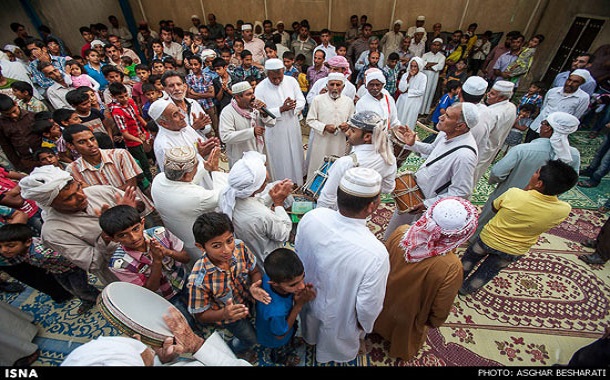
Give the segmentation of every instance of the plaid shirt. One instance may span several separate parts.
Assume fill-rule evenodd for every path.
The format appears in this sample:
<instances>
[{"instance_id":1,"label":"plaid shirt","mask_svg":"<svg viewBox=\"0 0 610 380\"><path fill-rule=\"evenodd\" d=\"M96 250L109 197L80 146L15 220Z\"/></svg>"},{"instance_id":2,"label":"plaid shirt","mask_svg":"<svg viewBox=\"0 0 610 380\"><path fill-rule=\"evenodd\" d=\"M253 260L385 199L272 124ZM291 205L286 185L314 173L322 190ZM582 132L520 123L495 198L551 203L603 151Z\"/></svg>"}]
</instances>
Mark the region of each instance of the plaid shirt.
<instances>
[{"instance_id":1,"label":"plaid shirt","mask_svg":"<svg viewBox=\"0 0 610 380\"><path fill-rule=\"evenodd\" d=\"M249 272L255 269L256 261L255 257L249 250L242 241L235 239L235 247L228 272L212 264L206 253L196 262L188 279L189 297L189 312L194 314L204 312L209 309L219 310L225 307L227 301L232 298L235 304L251 304L252 300L249 292L250 280ZM217 322L217 325L221 326L223 322Z\"/></svg>"},{"instance_id":2,"label":"plaid shirt","mask_svg":"<svg viewBox=\"0 0 610 380\"><path fill-rule=\"evenodd\" d=\"M197 76L191 73L186 76L186 82L189 87L195 92L202 94L208 92L213 86L212 82L213 78L212 76L202 72L201 76ZM202 107L205 110L209 109L214 106L214 97L206 98L196 99Z\"/></svg>"},{"instance_id":3,"label":"plaid shirt","mask_svg":"<svg viewBox=\"0 0 610 380\"><path fill-rule=\"evenodd\" d=\"M40 61L41 60L37 59L29 63L29 66L32 77L32 82L38 85L44 89L47 89L55 83L52 79L47 78L37 67ZM66 58L50 55L52 65L58 69L59 69L61 73L65 72Z\"/></svg>"},{"instance_id":4,"label":"plaid shirt","mask_svg":"<svg viewBox=\"0 0 610 380\"><path fill-rule=\"evenodd\" d=\"M537 93L530 96L529 97L527 93L523 95L521 99L518 107L517 112L518 113L520 108L525 104L534 104L539 111L541 107L543 102L543 96Z\"/></svg>"},{"instance_id":5,"label":"plaid shirt","mask_svg":"<svg viewBox=\"0 0 610 380\"><path fill-rule=\"evenodd\" d=\"M234 69L233 76L236 82L244 81L247 77L251 76L255 78L259 82L264 79L264 76L258 68L252 65L249 69L245 69L241 64Z\"/></svg>"},{"instance_id":6,"label":"plaid shirt","mask_svg":"<svg viewBox=\"0 0 610 380\"><path fill-rule=\"evenodd\" d=\"M145 286L146 282L151 275L153 259L149 252L142 252L130 249L121 244L115 251L110 259L109 266L110 270L115 273L119 280L141 286ZM187 273L181 263L168 256L164 256L162 260L162 271L159 288L155 292L169 300L182 290L186 281ZM177 251L181 251L183 247L182 241L162 227L154 227L143 231L144 238L148 241L154 239L160 242L166 248Z\"/></svg>"},{"instance_id":7,"label":"plaid shirt","mask_svg":"<svg viewBox=\"0 0 610 380\"><path fill-rule=\"evenodd\" d=\"M41 238L37 237L32 237L32 243L27 252L9 259L0 256L0 266L11 266L26 262L34 266L42 268L53 274L59 274L68 272L76 269L78 267L58 252L44 245Z\"/></svg>"},{"instance_id":8,"label":"plaid shirt","mask_svg":"<svg viewBox=\"0 0 610 380\"><path fill-rule=\"evenodd\" d=\"M399 69L399 65L396 65L394 69L390 68L387 65L383 67L382 71L386 79L385 89L393 96L396 93L397 87Z\"/></svg>"},{"instance_id":9,"label":"plaid shirt","mask_svg":"<svg viewBox=\"0 0 610 380\"><path fill-rule=\"evenodd\" d=\"M139 138L140 134L144 133L148 139L150 136L144 126L141 126L137 117L140 115L136 105L133 99L128 99L128 106L123 106L117 102L112 102L108 105L114 120L121 133L127 132L133 136ZM127 147L134 147L142 145L142 143L137 142L125 139L125 143Z\"/></svg>"}]
</instances>

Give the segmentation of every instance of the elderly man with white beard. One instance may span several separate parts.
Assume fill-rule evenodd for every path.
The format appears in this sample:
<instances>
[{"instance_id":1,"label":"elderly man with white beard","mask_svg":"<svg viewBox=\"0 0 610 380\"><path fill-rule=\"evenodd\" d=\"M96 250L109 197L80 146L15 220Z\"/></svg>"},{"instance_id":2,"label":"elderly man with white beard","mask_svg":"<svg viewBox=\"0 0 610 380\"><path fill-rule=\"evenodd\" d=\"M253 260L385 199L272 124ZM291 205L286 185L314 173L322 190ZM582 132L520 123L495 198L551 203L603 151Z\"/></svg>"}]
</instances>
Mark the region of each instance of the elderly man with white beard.
<instances>
[{"instance_id":1,"label":"elderly man with white beard","mask_svg":"<svg viewBox=\"0 0 610 380\"><path fill-rule=\"evenodd\" d=\"M326 92L315 97L308 112L307 119L307 125L311 128L314 138L310 138L308 150L308 165L307 178L310 179L315 176L315 171L323 164L325 156L335 155L340 157L345 155L346 151L346 137L345 133L348 128L347 120L354 112L354 104L352 99L342 93L345 86L345 76L340 73L330 73L327 78Z\"/></svg>"}]
</instances>

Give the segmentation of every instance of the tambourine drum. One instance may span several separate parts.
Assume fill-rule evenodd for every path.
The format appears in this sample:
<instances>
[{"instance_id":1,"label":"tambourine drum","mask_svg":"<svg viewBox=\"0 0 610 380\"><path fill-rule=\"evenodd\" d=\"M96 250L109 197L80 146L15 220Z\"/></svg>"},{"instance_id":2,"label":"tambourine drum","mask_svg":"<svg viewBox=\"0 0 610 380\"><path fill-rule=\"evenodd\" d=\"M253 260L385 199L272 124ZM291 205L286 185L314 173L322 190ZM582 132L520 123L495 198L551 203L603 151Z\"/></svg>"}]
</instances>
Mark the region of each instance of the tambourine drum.
<instances>
[{"instance_id":1,"label":"tambourine drum","mask_svg":"<svg viewBox=\"0 0 610 380\"><path fill-rule=\"evenodd\" d=\"M162 316L167 313L169 307L175 307L163 297L141 286L125 282L112 282L104 288L98 300L98 305L102 315L114 326L124 334L131 337L135 334L140 334L142 342L154 347L160 347L167 337L173 337L173 333L169 329L164 321Z\"/></svg>"},{"instance_id":2,"label":"tambourine drum","mask_svg":"<svg viewBox=\"0 0 610 380\"><path fill-rule=\"evenodd\" d=\"M307 195L311 196L317 200L318 196L320 195L321 191L325 184L328 177L328 172L330 168L339 157L334 155L324 157L324 161L320 167L320 168L316 170L313 178L309 178L305 184L302 188L302 192Z\"/></svg>"},{"instance_id":3,"label":"tambourine drum","mask_svg":"<svg viewBox=\"0 0 610 380\"><path fill-rule=\"evenodd\" d=\"M424 201L424 197L422 192L415 180L414 173L410 171L408 171L396 176L395 187L393 194L397 210L399 214L405 213L411 211L414 206Z\"/></svg>"},{"instance_id":4,"label":"tambourine drum","mask_svg":"<svg viewBox=\"0 0 610 380\"><path fill-rule=\"evenodd\" d=\"M399 138L396 134L394 129L390 129L389 134L390 140L393 146L393 151L396 158L396 163L398 168L400 168L411 152L410 150L406 149L406 143Z\"/></svg>"}]
</instances>

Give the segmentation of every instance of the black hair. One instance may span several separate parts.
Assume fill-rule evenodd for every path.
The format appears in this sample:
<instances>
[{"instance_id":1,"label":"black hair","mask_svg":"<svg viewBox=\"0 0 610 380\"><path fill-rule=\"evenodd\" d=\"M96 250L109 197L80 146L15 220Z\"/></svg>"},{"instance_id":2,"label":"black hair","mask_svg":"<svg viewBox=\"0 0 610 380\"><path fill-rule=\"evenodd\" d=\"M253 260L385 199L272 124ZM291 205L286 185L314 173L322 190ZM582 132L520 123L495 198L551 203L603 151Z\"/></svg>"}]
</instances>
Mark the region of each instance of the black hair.
<instances>
[{"instance_id":1,"label":"black hair","mask_svg":"<svg viewBox=\"0 0 610 380\"><path fill-rule=\"evenodd\" d=\"M158 74L151 74L149 77L147 82L153 84L158 80L162 80L162 76Z\"/></svg>"},{"instance_id":2,"label":"black hair","mask_svg":"<svg viewBox=\"0 0 610 380\"><path fill-rule=\"evenodd\" d=\"M150 44L152 48L153 43L154 44L159 44L163 46L163 41L159 38L155 38L154 40L153 38Z\"/></svg>"},{"instance_id":3,"label":"black hair","mask_svg":"<svg viewBox=\"0 0 610 380\"><path fill-rule=\"evenodd\" d=\"M193 224L193 232L196 242L203 246L204 246L206 242L227 232L234 233L234 227L232 221L226 214L217 212L210 212L200 215Z\"/></svg>"},{"instance_id":4,"label":"black hair","mask_svg":"<svg viewBox=\"0 0 610 380\"><path fill-rule=\"evenodd\" d=\"M147 130L152 133L156 133L159 131L159 127L155 121L153 120L151 120L147 122L146 127Z\"/></svg>"},{"instance_id":5,"label":"black hair","mask_svg":"<svg viewBox=\"0 0 610 380\"><path fill-rule=\"evenodd\" d=\"M549 160L546 164L540 168L539 179L544 185L540 192L545 195L559 195L566 192L576 185L579 175L570 165L560 160Z\"/></svg>"},{"instance_id":6,"label":"black hair","mask_svg":"<svg viewBox=\"0 0 610 380\"><path fill-rule=\"evenodd\" d=\"M277 248L270 253L264 260L264 268L265 272L272 282L273 281L279 283L291 281L297 277L303 275L304 271L304 267L302 262L298 256L293 250L286 248Z\"/></svg>"},{"instance_id":7,"label":"black hair","mask_svg":"<svg viewBox=\"0 0 610 380\"><path fill-rule=\"evenodd\" d=\"M0 112L4 112L10 110L15 105L15 101L9 96L5 94L0 94Z\"/></svg>"},{"instance_id":8,"label":"black hair","mask_svg":"<svg viewBox=\"0 0 610 380\"><path fill-rule=\"evenodd\" d=\"M175 59L173 57L169 56L164 58L163 59L164 67L167 64L169 64L173 66L175 68L177 68L177 63Z\"/></svg>"},{"instance_id":9,"label":"black hair","mask_svg":"<svg viewBox=\"0 0 610 380\"><path fill-rule=\"evenodd\" d=\"M240 53L240 57L243 59L244 59L248 56L252 56L252 55L251 51L250 51L246 49L245 49Z\"/></svg>"},{"instance_id":10,"label":"black hair","mask_svg":"<svg viewBox=\"0 0 610 380\"><path fill-rule=\"evenodd\" d=\"M181 79L182 83L186 83L186 81L185 76L181 73L177 71L173 70L166 70L161 77L162 84L165 86L165 82L167 78L172 77L178 77Z\"/></svg>"},{"instance_id":11,"label":"black hair","mask_svg":"<svg viewBox=\"0 0 610 380\"><path fill-rule=\"evenodd\" d=\"M525 104L524 104L519 107L519 111L526 111L531 113L532 114L536 112L537 108L537 106L531 103L527 103Z\"/></svg>"},{"instance_id":12,"label":"black hair","mask_svg":"<svg viewBox=\"0 0 610 380\"><path fill-rule=\"evenodd\" d=\"M57 155L57 154L52 148L48 147L44 146L46 147L40 147L34 154L34 158L39 161L40 160L39 155L45 153L53 155Z\"/></svg>"},{"instance_id":13,"label":"black hair","mask_svg":"<svg viewBox=\"0 0 610 380\"><path fill-rule=\"evenodd\" d=\"M42 111L35 113L34 118L35 122L37 120L42 120L46 119L48 120L53 118L53 114L51 111L45 110L43 111Z\"/></svg>"},{"instance_id":14,"label":"black hair","mask_svg":"<svg viewBox=\"0 0 610 380\"><path fill-rule=\"evenodd\" d=\"M114 147L113 139L106 133L102 132L94 132L93 134L97 142L100 149L113 149Z\"/></svg>"},{"instance_id":15,"label":"black hair","mask_svg":"<svg viewBox=\"0 0 610 380\"><path fill-rule=\"evenodd\" d=\"M52 116L53 120L61 126L63 125L62 122L64 122L68 120L76 111L72 109L66 108L61 108L54 110Z\"/></svg>"},{"instance_id":16,"label":"black hair","mask_svg":"<svg viewBox=\"0 0 610 380\"><path fill-rule=\"evenodd\" d=\"M48 61L41 61L43 60L39 61L37 67L36 67L38 71L42 72L43 69L47 67L52 66L54 67L52 63Z\"/></svg>"},{"instance_id":17,"label":"black hair","mask_svg":"<svg viewBox=\"0 0 610 380\"><path fill-rule=\"evenodd\" d=\"M533 36L533 38L537 38L539 40L539 44L540 44L545 40L545 36L541 34L537 34Z\"/></svg>"},{"instance_id":18,"label":"black hair","mask_svg":"<svg viewBox=\"0 0 610 380\"><path fill-rule=\"evenodd\" d=\"M46 25L42 24L37 28L39 32L50 34L51 32L50 28Z\"/></svg>"},{"instance_id":19,"label":"black hair","mask_svg":"<svg viewBox=\"0 0 610 380\"><path fill-rule=\"evenodd\" d=\"M21 223L15 223L13 224L6 224L0 227L0 242L12 242L17 241L25 243L25 242L33 237L33 232L30 227L25 224Z\"/></svg>"},{"instance_id":20,"label":"black hair","mask_svg":"<svg viewBox=\"0 0 610 380\"><path fill-rule=\"evenodd\" d=\"M399 60L400 58L399 54L396 52L391 52L388 56L388 60Z\"/></svg>"},{"instance_id":21,"label":"black hair","mask_svg":"<svg viewBox=\"0 0 610 380\"><path fill-rule=\"evenodd\" d=\"M42 136L46 133L49 133L54 124L53 122L47 119L43 119L41 120L36 120L32 126L32 132L37 135Z\"/></svg>"},{"instance_id":22,"label":"black hair","mask_svg":"<svg viewBox=\"0 0 610 380\"><path fill-rule=\"evenodd\" d=\"M135 70L145 70L150 72L151 69L150 68L148 65L142 63L135 65Z\"/></svg>"},{"instance_id":23,"label":"black hair","mask_svg":"<svg viewBox=\"0 0 610 380\"><path fill-rule=\"evenodd\" d=\"M349 194L344 191L339 187L337 189L337 201L338 209L345 212L352 214L356 214L362 211L372 202L379 197L379 194L371 197L360 197Z\"/></svg>"},{"instance_id":24,"label":"black hair","mask_svg":"<svg viewBox=\"0 0 610 380\"><path fill-rule=\"evenodd\" d=\"M184 38L184 30L182 28L178 27L174 27L172 31L175 34L179 37L182 38Z\"/></svg>"},{"instance_id":25,"label":"black hair","mask_svg":"<svg viewBox=\"0 0 610 380\"><path fill-rule=\"evenodd\" d=\"M451 80L450 82L449 80L446 86L446 91L449 92L458 88L462 85L460 81L458 80Z\"/></svg>"},{"instance_id":26,"label":"black hair","mask_svg":"<svg viewBox=\"0 0 610 380\"><path fill-rule=\"evenodd\" d=\"M83 26L79 28L79 31L81 35L85 32L87 32L91 33L91 29L90 28L86 26Z\"/></svg>"},{"instance_id":27,"label":"black hair","mask_svg":"<svg viewBox=\"0 0 610 380\"><path fill-rule=\"evenodd\" d=\"M463 99L464 102L478 104L485 95L486 94L476 95L472 95L468 93L462 88L461 95Z\"/></svg>"},{"instance_id":28,"label":"black hair","mask_svg":"<svg viewBox=\"0 0 610 380\"><path fill-rule=\"evenodd\" d=\"M91 132L90 128L84 125L80 124L75 124L67 126L64 130L63 129L62 135L64 139L67 143L73 143L73 135L82 132L86 131L90 131Z\"/></svg>"},{"instance_id":29,"label":"black hair","mask_svg":"<svg viewBox=\"0 0 610 380\"><path fill-rule=\"evenodd\" d=\"M204 63L203 62L201 56L196 54L193 54L188 57L188 60L195 60L200 64Z\"/></svg>"},{"instance_id":30,"label":"black hair","mask_svg":"<svg viewBox=\"0 0 610 380\"><path fill-rule=\"evenodd\" d=\"M305 62L306 60L306 58L304 54L300 53L299 54L295 56L295 61L299 61L300 60Z\"/></svg>"},{"instance_id":31,"label":"black hair","mask_svg":"<svg viewBox=\"0 0 610 380\"><path fill-rule=\"evenodd\" d=\"M285 51L282 56L283 59L290 59L294 60L295 59L295 55L294 52L290 51Z\"/></svg>"},{"instance_id":32,"label":"black hair","mask_svg":"<svg viewBox=\"0 0 610 380\"><path fill-rule=\"evenodd\" d=\"M212 61L212 66L213 68L220 67L224 67L228 65L228 62L222 58L218 57Z\"/></svg>"},{"instance_id":33,"label":"black hair","mask_svg":"<svg viewBox=\"0 0 610 380\"><path fill-rule=\"evenodd\" d=\"M21 24L16 22L14 22L10 24L10 27L13 32L17 32L17 31L19 27L24 27L25 29L24 25Z\"/></svg>"},{"instance_id":34,"label":"black hair","mask_svg":"<svg viewBox=\"0 0 610 380\"><path fill-rule=\"evenodd\" d=\"M124 76L124 72L119 69L115 66L111 65L106 65L101 68L102 73L105 77L109 75L109 74L113 72L118 73L122 76L121 77L122 79Z\"/></svg>"},{"instance_id":35,"label":"black hair","mask_svg":"<svg viewBox=\"0 0 610 380\"><path fill-rule=\"evenodd\" d=\"M126 63L128 65L126 66L131 66L133 63L133 59L130 57L126 55L120 57L120 60Z\"/></svg>"},{"instance_id":36,"label":"black hair","mask_svg":"<svg viewBox=\"0 0 610 380\"><path fill-rule=\"evenodd\" d=\"M275 51L277 52L277 46L274 42L270 41L267 41L264 46L264 48L270 48Z\"/></svg>"},{"instance_id":37,"label":"black hair","mask_svg":"<svg viewBox=\"0 0 610 380\"><path fill-rule=\"evenodd\" d=\"M23 81L15 81L10 85L11 89L14 89L23 92L27 92L30 94L28 95L33 95L33 87L30 83Z\"/></svg>"},{"instance_id":38,"label":"black hair","mask_svg":"<svg viewBox=\"0 0 610 380\"><path fill-rule=\"evenodd\" d=\"M108 89L111 95L115 96L120 95L127 92L127 89L123 83L115 82L116 83L111 83L108 85Z\"/></svg>"},{"instance_id":39,"label":"black hair","mask_svg":"<svg viewBox=\"0 0 610 380\"><path fill-rule=\"evenodd\" d=\"M141 89L143 94L150 91L155 91L157 90L153 83L148 82L144 82L142 85L142 89Z\"/></svg>"},{"instance_id":40,"label":"black hair","mask_svg":"<svg viewBox=\"0 0 610 380\"><path fill-rule=\"evenodd\" d=\"M106 26L104 23L96 23L95 26L98 31L107 30L108 30L107 24Z\"/></svg>"},{"instance_id":41,"label":"black hair","mask_svg":"<svg viewBox=\"0 0 610 380\"><path fill-rule=\"evenodd\" d=\"M126 205L117 205L104 211L99 218L99 224L103 232L112 237L116 234L141 222L141 217L137 210L134 207Z\"/></svg>"},{"instance_id":42,"label":"black hair","mask_svg":"<svg viewBox=\"0 0 610 380\"><path fill-rule=\"evenodd\" d=\"M78 89L82 88L83 87L79 87L79 88L71 90L67 93L66 92L65 98L68 103L69 104L74 107L90 99L89 95L83 91Z\"/></svg>"}]
</instances>

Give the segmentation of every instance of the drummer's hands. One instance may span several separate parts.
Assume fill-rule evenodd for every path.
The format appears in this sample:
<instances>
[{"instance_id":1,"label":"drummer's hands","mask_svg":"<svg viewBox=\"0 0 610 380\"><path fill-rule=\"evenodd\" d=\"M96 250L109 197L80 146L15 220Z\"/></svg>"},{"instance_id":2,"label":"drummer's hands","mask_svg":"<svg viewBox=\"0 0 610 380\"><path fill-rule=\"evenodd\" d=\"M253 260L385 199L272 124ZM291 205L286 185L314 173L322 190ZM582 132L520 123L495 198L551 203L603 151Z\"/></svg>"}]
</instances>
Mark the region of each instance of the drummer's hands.
<instances>
[{"instance_id":1,"label":"drummer's hands","mask_svg":"<svg viewBox=\"0 0 610 380\"><path fill-rule=\"evenodd\" d=\"M284 179L276 184L269 190L269 194L275 206L283 206L284 200L291 194L293 187L293 182L289 179Z\"/></svg>"},{"instance_id":2,"label":"drummer's hands","mask_svg":"<svg viewBox=\"0 0 610 380\"><path fill-rule=\"evenodd\" d=\"M170 361L174 359L179 355L183 353L194 353L198 351L204 343L204 339L193 332L185 318L178 309L172 306L173 307L168 308L168 312L162 316L165 322L174 335L173 339L169 338L164 341L163 346L156 352L162 362ZM164 361L162 354L169 360Z\"/></svg>"},{"instance_id":3,"label":"drummer's hands","mask_svg":"<svg viewBox=\"0 0 610 380\"><path fill-rule=\"evenodd\" d=\"M413 146L416 140L416 133L407 126L404 126L400 125L402 126L397 126L395 129L397 133L398 134L402 136L402 140L409 146Z\"/></svg>"},{"instance_id":4,"label":"drummer's hands","mask_svg":"<svg viewBox=\"0 0 610 380\"><path fill-rule=\"evenodd\" d=\"M255 282L250 286L250 292L255 300L256 300L265 304L269 304L271 302L271 298L267 292L262 288L262 280L259 280Z\"/></svg>"},{"instance_id":5,"label":"drummer's hands","mask_svg":"<svg viewBox=\"0 0 610 380\"><path fill-rule=\"evenodd\" d=\"M248 308L243 304L234 304L233 299L229 299L225 306L222 310L222 320L230 323L247 317L249 314Z\"/></svg>"},{"instance_id":6,"label":"drummer's hands","mask_svg":"<svg viewBox=\"0 0 610 380\"><path fill-rule=\"evenodd\" d=\"M426 205L425 207L424 203L420 203L415 205L407 212L412 214L423 213L426 209Z\"/></svg>"}]
</instances>

